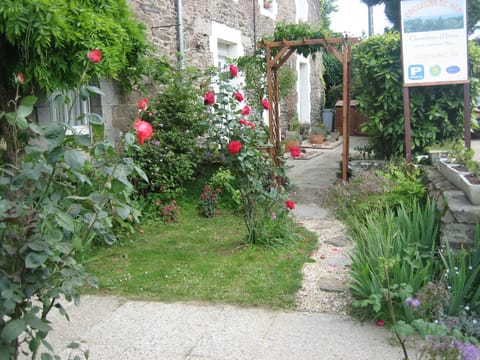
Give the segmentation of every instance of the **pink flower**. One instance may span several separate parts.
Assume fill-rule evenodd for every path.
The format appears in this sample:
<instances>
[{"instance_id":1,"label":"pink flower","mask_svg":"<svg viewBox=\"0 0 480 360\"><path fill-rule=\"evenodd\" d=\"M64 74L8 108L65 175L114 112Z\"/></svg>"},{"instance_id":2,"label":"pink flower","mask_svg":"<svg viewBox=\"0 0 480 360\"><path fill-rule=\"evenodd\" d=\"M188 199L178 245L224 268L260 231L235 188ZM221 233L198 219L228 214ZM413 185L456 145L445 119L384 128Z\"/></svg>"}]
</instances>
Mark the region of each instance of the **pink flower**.
<instances>
[{"instance_id":1,"label":"pink flower","mask_svg":"<svg viewBox=\"0 0 480 360\"><path fill-rule=\"evenodd\" d=\"M247 105L245 105L242 110L241 113L241 115L249 115L250 113L250 107Z\"/></svg>"},{"instance_id":2,"label":"pink flower","mask_svg":"<svg viewBox=\"0 0 480 360\"><path fill-rule=\"evenodd\" d=\"M380 319L376 321L376 325L379 326L384 326L385 324L386 323L382 320Z\"/></svg>"},{"instance_id":3,"label":"pink flower","mask_svg":"<svg viewBox=\"0 0 480 360\"><path fill-rule=\"evenodd\" d=\"M245 119L240 119L239 122L240 124L246 126L248 123L249 122Z\"/></svg>"},{"instance_id":4,"label":"pink flower","mask_svg":"<svg viewBox=\"0 0 480 360\"><path fill-rule=\"evenodd\" d=\"M289 199L285 201L285 204L288 209L293 210L295 209L295 205L293 201Z\"/></svg>"},{"instance_id":5,"label":"pink flower","mask_svg":"<svg viewBox=\"0 0 480 360\"><path fill-rule=\"evenodd\" d=\"M137 137L140 144L143 145L145 140L147 140L151 138L153 134L153 128L151 124L138 118L137 117L134 127L136 129L137 133Z\"/></svg>"},{"instance_id":6,"label":"pink flower","mask_svg":"<svg viewBox=\"0 0 480 360\"><path fill-rule=\"evenodd\" d=\"M236 77L238 74L238 69L234 64L230 64L229 68L231 76L234 77Z\"/></svg>"},{"instance_id":7,"label":"pink flower","mask_svg":"<svg viewBox=\"0 0 480 360\"><path fill-rule=\"evenodd\" d=\"M147 98L142 98L138 103L138 109L145 111L148 107L149 101Z\"/></svg>"},{"instance_id":8,"label":"pink flower","mask_svg":"<svg viewBox=\"0 0 480 360\"><path fill-rule=\"evenodd\" d=\"M239 153L242 148L242 144L238 141L234 140L229 143L227 147L228 151L233 155L235 155Z\"/></svg>"},{"instance_id":9,"label":"pink flower","mask_svg":"<svg viewBox=\"0 0 480 360\"><path fill-rule=\"evenodd\" d=\"M95 50L90 51L87 56L90 61L96 64L99 63L102 57L101 51L97 49L93 49Z\"/></svg>"},{"instance_id":10,"label":"pink flower","mask_svg":"<svg viewBox=\"0 0 480 360\"><path fill-rule=\"evenodd\" d=\"M262 98L261 103L265 110L269 110L270 108L270 104L268 100L267 99L263 99Z\"/></svg>"},{"instance_id":11,"label":"pink flower","mask_svg":"<svg viewBox=\"0 0 480 360\"><path fill-rule=\"evenodd\" d=\"M234 94L234 98L239 102L242 102L244 99L243 94L239 92L235 92Z\"/></svg>"},{"instance_id":12,"label":"pink flower","mask_svg":"<svg viewBox=\"0 0 480 360\"><path fill-rule=\"evenodd\" d=\"M255 129L255 124L252 122L247 121L247 124L245 124L251 128L251 129Z\"/></svg>"},{"instance_id":13,"label":"pink flower","mask_svg":"<svg viewBox=\"0 0 480 360\"><path fill-rule=\"evenodd\" d=\"M301 155L301 151L298 147L294 146L292 146L290 147L290 151L292 158L300 157L299 156Z\"/></svg>"},{"instance_id":14,"label":"pink flower","mask_svg":"<svg viewBox=\"0 0 480 360\"><path fill-rule=\"evenodd\" d=\"M207 92L204 96L204 104L207 105L213 105L215 102L215 94L212 92Z\"/></svg>"},{"instance_id":15,"label":"pink flower","mask_svg":"<svg viewBox=\"0 0 480 360\"><path fill-rule=\"evenodd\" d=\"M19 73L16 77L16 82L18 82L18 83L23 85L24 83L25 82L23 73Z\"/></svg>"}]
</instances>

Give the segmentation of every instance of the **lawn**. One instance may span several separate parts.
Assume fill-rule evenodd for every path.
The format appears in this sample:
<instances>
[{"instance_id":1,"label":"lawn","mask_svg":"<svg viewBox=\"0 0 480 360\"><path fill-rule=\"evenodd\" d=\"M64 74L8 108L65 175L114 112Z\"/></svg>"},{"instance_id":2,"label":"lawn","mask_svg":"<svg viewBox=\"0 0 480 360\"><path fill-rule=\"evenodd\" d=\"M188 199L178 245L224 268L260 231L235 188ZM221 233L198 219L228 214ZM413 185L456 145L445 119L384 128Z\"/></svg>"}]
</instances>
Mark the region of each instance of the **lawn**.
<instances>
[{"instance_id":1,"label":"lawn","mask_svg":"<svg viewBox=\"0 0 480 360\"><path fill-rule=\"evenodd\" d=\"M142 225L135 240L127 244L97 248L94 255L89 258L86 263L87 271L99 279L99 292L124 296L134 299L162 301L193 301L235 304L245 306L263 306L271 308L291 309L295 307L295 294L301 286L302 277L301 270L304 263L310 261L308 256L316 246L315 236L301 228L292 228L301 234L300 242L287 247L269 247L249 245L245 244L246 229L241 217L227 210L222 210L220 214L211 219L201 217L192 203L179 201L180 207L179 215L176 222L166 224L151 221Z\"/></svg>"}]
</instances>

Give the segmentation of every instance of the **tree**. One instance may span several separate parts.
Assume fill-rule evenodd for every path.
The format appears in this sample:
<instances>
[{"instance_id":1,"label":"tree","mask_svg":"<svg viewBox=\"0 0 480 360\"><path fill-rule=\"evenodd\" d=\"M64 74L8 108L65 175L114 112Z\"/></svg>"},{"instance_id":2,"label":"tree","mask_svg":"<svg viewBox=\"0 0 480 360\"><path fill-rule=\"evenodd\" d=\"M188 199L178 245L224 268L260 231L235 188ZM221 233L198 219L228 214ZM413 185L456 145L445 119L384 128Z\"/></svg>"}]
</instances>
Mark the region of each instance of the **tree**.
<instances>
[{"instance_id":1,"label":"tree","mask_svg":"<svg viewBox=\"0 0 480 360\"><path fill-rule=\"evenodd\" d=\"M400 0L362 0L362 2L369 6L373 6L383 4L385 5L385 14L389 20L393 25L394 29L400 30ZM474 32L476 27L480 20L480 0L467 0L468 32L470 34Z\"/></svg>"},{"instance_id":2,"label":"tree","mask_svg":"<svg viewBox=\"0 0 480 360\"><path fill-rule=\"evenodd\" d=\"M17 74L23 73L25 81L21 86L21 93L26 94L36 93L45 96L54 90L71 89L82 80L101 78L128 79L138 74L138 64L146 49L146 38L144 25L134 19L134 15L124 0L79 0L75 1L63 0L2 0L0 7L0 66L0 111L13 111L10 100L16 96L16 86L15 79ZM94 48L100 49L104 57L101 66L89 66L86 72L84 67L88 64L87 53ZM7 142L7 149L11 149L11 138L9 128L5 119L1 120L1 135Z\"/></svg>"},{"instance_id":3,"label":"tree","mask_svg":"<svg viewBox=\"0 0 480 360\"><path fill-rule=\"evenodd\" d=\"M329 30L331 25L330 14L337 11L338 7L336 3L337 0L319 0L320 4L321 14L321 23L322 29L327 30Z\"/></svg>"}]
</instances>

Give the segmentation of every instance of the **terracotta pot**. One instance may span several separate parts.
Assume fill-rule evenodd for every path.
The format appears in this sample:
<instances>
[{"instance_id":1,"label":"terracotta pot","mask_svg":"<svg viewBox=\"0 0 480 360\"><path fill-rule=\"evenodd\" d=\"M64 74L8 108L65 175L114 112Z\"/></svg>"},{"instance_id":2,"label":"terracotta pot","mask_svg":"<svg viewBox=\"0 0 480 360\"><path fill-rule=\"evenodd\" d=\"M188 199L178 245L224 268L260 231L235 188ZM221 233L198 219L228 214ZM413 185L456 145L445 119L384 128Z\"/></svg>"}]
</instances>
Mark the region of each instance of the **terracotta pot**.
<instances>
[{"instance_id":1,"label":"terracotta pot","mask_svg":"<svg viewBox=\"0 0 480 360\"><path fill-rule=\"evenodd\" d=\"M321 144L323 143L325 139L325 135L310 135L310 143L313 144Z\"/></svg>"},{"instance_id":2,"label":"terracotta pot","mask_svg":"<svg viewBox=\"0 0 480 360\"><path fill-rule=\"evenodd\" d=\"M297 140L286 140L285 142L284 149L285 153L289 153L290 151L292 146L300 147L300 142Z\"/></svg>"}]
</instances>

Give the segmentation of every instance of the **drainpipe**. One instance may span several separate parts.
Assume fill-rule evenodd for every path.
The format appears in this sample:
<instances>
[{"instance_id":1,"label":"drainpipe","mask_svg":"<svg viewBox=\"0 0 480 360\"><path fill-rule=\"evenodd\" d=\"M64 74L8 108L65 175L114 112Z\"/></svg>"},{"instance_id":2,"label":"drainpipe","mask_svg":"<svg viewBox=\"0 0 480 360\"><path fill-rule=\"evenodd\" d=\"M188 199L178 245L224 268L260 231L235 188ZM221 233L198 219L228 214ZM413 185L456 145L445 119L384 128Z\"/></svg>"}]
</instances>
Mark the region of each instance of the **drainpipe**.
<instances>
[{"instance_id":1,"label":"drainpipe","mask_svg":"<svg viewBox=\"0 0 480 360\"><path fill-rule=\"evenodd\" d=\"M178 28L177 32L178 40L179 64L180 69L183 70L185 66L184 63L184 55L185 51L184 46L184 39L183 34L184 36L183 25L183 4L182 0L177 0L177 22Z\"/></svg>"},{"instance_id":2,"label":"drainpipe","mask_svg":"<svg viewBox=\"0 0 480 360\"><path fill-rule=\"evenodd\" d=\"M253 49L254 53L256 49L257 34L256 36L256 0L252 0L253 10Z\"/></svg>"}]
</instances>

